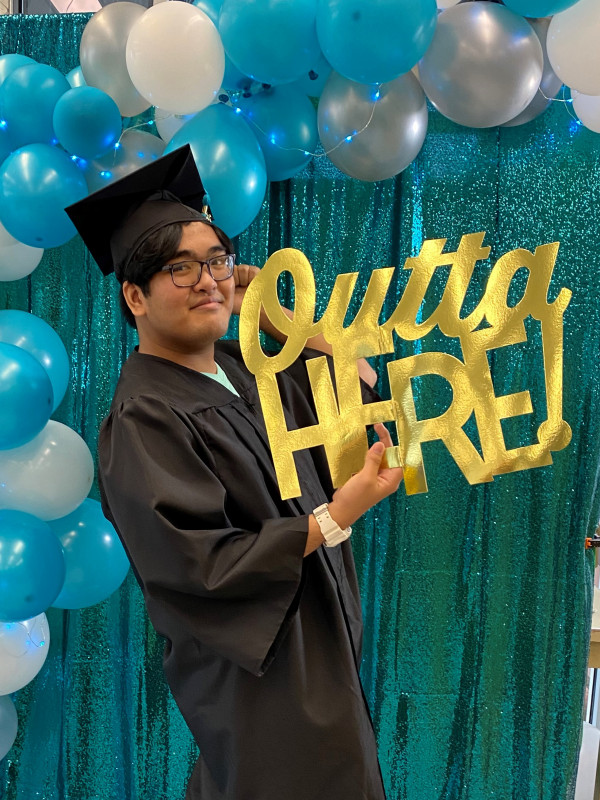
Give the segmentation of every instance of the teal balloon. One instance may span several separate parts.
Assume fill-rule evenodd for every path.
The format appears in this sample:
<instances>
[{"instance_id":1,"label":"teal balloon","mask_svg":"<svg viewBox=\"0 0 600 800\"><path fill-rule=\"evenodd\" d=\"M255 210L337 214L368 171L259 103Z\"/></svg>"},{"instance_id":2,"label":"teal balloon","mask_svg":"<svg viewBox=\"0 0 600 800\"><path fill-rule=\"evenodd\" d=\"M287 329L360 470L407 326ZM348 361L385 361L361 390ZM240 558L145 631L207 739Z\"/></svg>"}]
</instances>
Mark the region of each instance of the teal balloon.
<instances>
[{"instance_id":1,"label":"teal balloon","mask_svg":"<svg viewBox=\"0 0 600 800\"><path fill-rule=\"evenodd\" d=\"M66 569L65 581L61 592L53 603L54 607L65 609L84 608L101 602L117 590L127 575L129 568L129 561L116 531L112 525L104 516L100 503L88 497L77 509L67 516L48 523L63 547Z\"/></svg>"},{"instance_id":2,"label":"teal balloon","mask_svg":"<svg viewBox=\"0 0 600 800\"><path fill-rule=\"evenodd\" d=\"M58 407L64 396L70 378L70 363L64 344L54 329L46 322L33 314L18 310L8 309L0 311L0 342L16 346L31 354L39 362L46 372L50 380L53 391L53 401L52 412Z\"/></svg>"},{"instance_id":3,"label":"teal balloon","mask_svg":"<svg viewBox=\"0 0 600 800\"><path fill-rule=\"evenodd\" d=\"M289 84L310 97L320 97L326 82L332 71L332 68L321 52L319 59L308 72L292 84Z\"/></svg>"},{"instance_id":4,"label":"teal balloon","mask_svg":"<svg viewBox=\"0 0 600 800\"><path fill-rule=\"evenodd\" d=\"M243 117L225 104L214 104L201 111L181 128L170 141L165 150L166 154L186 144L190 145L204 186L208 194L215 222L232 238L247 228L257 215L264 199L267 179L264 158L256 137Z\"/></svg>"},{"instance_id":5,"label":"teal balloon","mask_svg":"<svg viewBox=\"0 0 600 800\"><path fill-rule=\"evenodd\" d=\"M353 81L370 84L387 82L410 70L423 56L433 38L437 17L437 0L341 0L318 0L317 23L318 38L322 52L335 71Z\"/></svg>"},{"instance_id":6,"label":"teal balloon","mask_svg":"<svg viewBox=\"0 0 600 800\"><path fill-rule=\"evenodd\" d=\"M117 105L111 97L100 89L88 85L71 89L59 98L53 111L53 122L54 130L60 144L70 153L86 160L99 158L113 148L122 133L122 119Z\"/></svg>"},{"instance_id":7,"label":"teal balloon","mask_svg":"<svg viewBox=\"0 0 600 800\"><path fill-rule=\"evenodd\" d=\"M0 121L0 165L15 148L8 132L7 126Z\"/></svg>"},{"instance_id":8,"label":"teal balloon","mask_svg":"<svg viewBox=\"0 0 600 800\"><path fill-rule=\"evenodd\" d=\"M34 356L17 346L0 342L0 451L19 447L34 438L45 426L52 412L53 400L53 392L51 382L45 370Z\"/></svg>"},{"instance_id":9,"label":"teal balloon","mask_svg":"<svg viewBox=\"0 0 600 800\"><path fill-rule=\"evenodd\" d=\"M88 193L85 177L68 155L54 147L44 144L32 144L16 150L0 166L0 222L13 237L22 242L36 248L48 248L62 245L76 235L76 229L64 210L67 206L84 198Z\"/></svg>"},{"instance_id":10,"label":"teal balloon","mask_svg":"<svg viewBox=\"0 0 600 800\"><path fill-rule=\"evenodd\" d=\"M292 82L308 72L317 61L320 53L315 26L317 0L224 0L221 7L218 26L226 53L241 72L262 83L275 84Z\"/></svg>"},{"instance_id":11,"label":"teal balloon","mask_svg":"<svg viewBox=\"0 0 600 800\"><path fill-rule=\"evenodd\" d=\"M250 123L264 155L268 180L279 181L290 178L302 169L312 158L318 142L317 113L310 99L291 86L279 86L239 100L236 105L241 108L244 116Z\"/></svg>"},{"instance_id":12,"label":"teal balloon","mask_svg":"<svg viewBox=\"0 0 600 800\"><path fill-rule=\"evenodd\" d=\"M574 5L579 0L503 0L504 5L522 16L533 18L550 16L561 12Z\"/></svg>"},{"instance_id":13,"label":"teal balloon","mask_svg":"<svg viewBox=\"0 0 600 800\"><path fill-rule=\"evenodd\" d=\"M7 54L0 56L0 87L5 80L16 68L29 64L36 64L35 60L29 57L19 54Z\"/></svg>"},{"instance_id":14,"label":"teal balloon","mask_svg":"<svg viewBox=\"0 0 600 800\"><path fill-rule=\"evenodd\" d=\"M248 86L252 83L252 79L240 71L234 64L226 53L225 56L225 71L222 84L223 87L230 90L239 90ZM218 25L219 15L222 4L222 0L194 0L193 4L205 13L218 29Z\"/></svg>"},{"instance_id":15,"label":"teal balloon","mask_svg":"<svg viewBox=\"0 0 600 800\"><path fill-rule=\"evenodd\" d=\"M30 619L42 613L52 604L59 594L65 578L65 562L61 544L48 524L27 513L13 510L0 510L0 622L16 622Z\"/></svg>"},{"instance_id":16,"label":"teal balloon","mask_svg":"<svg viewBox=\"0 0 600 800\"><path fill-rule=\"evenodd\" d=\"M53 111L58 100L70 87L66 77L56 69L47 65L34 63L19 67L10 73L0 87L0 116L6 123L9 134L16 147L38 142L53 143L55 139L53 127Z\"/></svg>"}]
</instances>

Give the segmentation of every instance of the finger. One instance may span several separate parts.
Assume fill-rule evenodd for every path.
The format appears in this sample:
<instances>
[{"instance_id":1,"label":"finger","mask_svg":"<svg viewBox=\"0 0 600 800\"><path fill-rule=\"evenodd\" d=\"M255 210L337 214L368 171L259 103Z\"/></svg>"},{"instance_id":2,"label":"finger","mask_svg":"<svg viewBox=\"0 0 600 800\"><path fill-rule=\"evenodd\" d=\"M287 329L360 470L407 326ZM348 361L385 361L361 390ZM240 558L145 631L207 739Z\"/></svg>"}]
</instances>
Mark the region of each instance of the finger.
<instances>
[{"instance_id":1,"label":"finger","mask_svg":"<svg viewBox=\"0 0 600 800\"><path fill-rule=\"evenodd\" d=\"M382 441L386 447L392 447L393 444L389 430L381 423L377 423L374 427L380 441Z\"/></svg>"},{"instance_id":2,"label":"finger","mask_svg":"<svg viewBox=\"0 0 600 800\"><path fill-rule=\"evenodd\" d=\"M248 273L249 273L249 269L247 265L237 265L238 275L238 285L242 287L247 287L249 282Z\"/></svg>"},{"instance_id":3,"label":"finger","mask_svg":"<svg viewBox=\"0 0 600 800\"><path fill-rule=\"evenodd\" d=\"M378 481L388 486L390 494L397 490L402 482L404 477L403 468L399 467L389 468L382 470L378 473Z\"/></svg>"}]
</instances>

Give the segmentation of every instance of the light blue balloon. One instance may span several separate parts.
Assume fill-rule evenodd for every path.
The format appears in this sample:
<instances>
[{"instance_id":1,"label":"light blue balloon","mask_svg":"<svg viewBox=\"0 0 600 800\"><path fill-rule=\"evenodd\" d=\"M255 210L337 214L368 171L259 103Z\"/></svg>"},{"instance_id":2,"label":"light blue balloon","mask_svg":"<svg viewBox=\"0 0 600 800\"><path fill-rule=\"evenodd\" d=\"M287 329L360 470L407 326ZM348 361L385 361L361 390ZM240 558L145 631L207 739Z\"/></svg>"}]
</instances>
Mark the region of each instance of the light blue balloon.
<instances>
[{"instance_id":1,"label":"light blue balloon","mask_svg":"<svg viewBox=\"0 0 600 800\"><path fill-rule=\"evenodd\" d=\"M513 11L523 16L533 18L551 16L561 12L574 5L579 0L503 0L504 4Z\"/></svg>"},{"instance_id":2,"label":"light blue balloon","mask_svg":"<svg viewBox=\"0 0 600 800\"><path fill-rule=\"evenodd\" d=\"M12 71L0 87L0 116L6 123L9 134L16 147L38 142L51 143L55 140L53 125L53 112L57 101L70 87L65 77L56 69L47 65L34 63L22 66Z\"/></svg>"},{"instance_id":3,"label":"light blue balloon","mask_svg":"<svg viewBox=\"0 0 600 800\"><path fill-rule=\"evenodd\" d=\"M242 109L243 116L249 121L262 149L265 160L268 179L272 181L286 180L301 170L312 159L318 140L317 113L310 99L291 86L278 86L239 100L236 105Z\"/></svg>"},{"instance_id":4,"label":"light blue balloon","mask_svg":"<svg viewBox=\"0 0 600 800\"><path fill-rule=\"evenodd\" d=\"M53 604L54 607L66 609L84 608L98 603L105 599L118 589L128 573L129 563L126 553L112 524L104 517L100 503L88 497L77 509L67 516L48 523L62 544L66 567L66 574L63 588Z\"/></svg>"},{"instance_id":5,"label":"light blue balloon","mask_svg":"<svg viewBox=\"0 0 600 800\"><path fill-rule=\"evenodd\" d=\"M256 137L241 115L236 113L232 108L223 104L214 104L201 111L181 128L173 137L165 150L166 154L186 144L190 144L203 184L209 196L211 209L216 223L232 238L247 228L259 212L264 198L267 180L264 158Z\"/></svg>"},{"instance_id":6,"label":"light blue balloon","mask_svg":"<svg viewBox=\"0 0 600 800\"><path fill-rule=\"evenodd\" d=\"M53 390L48 374L35 357L26 351L14 345L0 342L0 450L16 448L28 442L44 428L52 412L53 400Z\"/></svg>"},{"instance_id":7,"label":"light blue balloon","mask_svg":"<svg viewBox=\"0 0 600 800\"><path fill-rule=\"evenodd\" d=\"M252 81L248 76L243 74L233 63L226 52L225 57L225 71L222 86L227 89L234 90L238 90L246 88ZM194 0L193 4L205 13L217 28L219 16L222 4L222 0Z\"/></svg>"},{"instance_id":8,"label":"light blue balloon","mask_svg":"<svg viewBox=\"0 0 600 800\"><path fill-rule=\"evenodd\" d=\"M52 411L56 409L63 398L69 381L70 371L70 363L64 344L54 329L46 322L33 314L18 310L8 309L0 311L0 341L9 344L19 347L34 356L47 373L51 383L54 397Z\"/></svg>"},{"instance_id":9,"label":"light blue balloon","mask_svg":"<svg viewBox=\"0 0 600 800\"><path fill-rule=\"evenodd\" d=\"M110 96L98 88L86 86L71 89L61 96L55 106L53 116L54 131L61 145L70 153L87 160L99 158L113 148L122 133L122 121L118 106Z\"/></svg>"},{"instance_id":10,"label":"light blue balloon","mask_svg":"<svg viewBox=\"0 0 600 800\"><path fill-rule=\"evenodd\" d=\"M321 52L318 62L303 76L291 85L295 87L300 91L310 97L320 97L326 82L332 71L332 68Z\"/></svg>"},{"instance_id":11,"label":"light blue balloon","mask_svg":"<svg viewBox=\"0 0 600 800\"><path fill-rule=\"evenodd\" d=\"M318 38L323 54L334 70L348 79L367 84L387 82L410 70L423 56L433 37L437 18L437 0L330 0L318 0L317 25Z\"/></svg>"},{"instance_id":12,"label":"light blue balloon","mask_svg":"<svg viewBox=\"0 0 600 800\"><path fill-rule=\"evenodd\" d=\"M13 510L0 510L0 622L16 622L30 619L44 612L56 599L62 587L65 576L65 562L61 544L47 523L27 513Z\"/></svg>"},{"instance_id":13,"label":"light blue balloon","mask_svg":"<svg viewBox=\"0 0 600 800\"><path fill-rule=\"evenodd\" d=\"M316 35L315 22L317 0L224 0L221 7L218 26L225 50L237 68L243 73L262 83L272 84L289 83L307 73L318 60L320 50Z\"/></svg>"},{"instance_id":14,"label":"light blue balloon","mask_svg":"<svg viewBox=\"0 0 600 800\"><path fill-rule=\"evenodd\" d=\"M85 178L70 157L62 151L45 144L32 144L16 150L0 165L0 221L12 236L22 242L36 248L48 248L62 245L76 235L76 229L64 210L67 206L84 198L88 193Z\"/></svg>"},{"instance_id":15,"label":"light blue balloon","mask_svg":"<svg viewBox=\"0 0 600 800\"><path fill-rule=\"evenodd\" d=\"M7 54L0 56L0 87L9 74L19 67L29 64L36 64L35 60L29 57L19 54Z\"/></svg>"}]
</instances>

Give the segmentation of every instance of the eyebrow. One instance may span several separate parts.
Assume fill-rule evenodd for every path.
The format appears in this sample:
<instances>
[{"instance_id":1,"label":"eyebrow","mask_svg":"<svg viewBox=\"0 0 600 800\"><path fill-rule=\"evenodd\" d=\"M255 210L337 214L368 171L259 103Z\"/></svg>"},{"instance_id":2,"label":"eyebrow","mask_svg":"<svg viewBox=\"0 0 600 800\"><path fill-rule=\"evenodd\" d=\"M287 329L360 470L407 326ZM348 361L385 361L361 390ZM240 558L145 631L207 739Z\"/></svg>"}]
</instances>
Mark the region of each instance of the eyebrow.
<instances>
[{"instance_id":1,"label":"eyebrow","mask_svg":"<svg viewBox=\"0 0 600 800\"><path fill-rule=\"evenodd\" d=\"M176 254L170 260L177 258L187 258L191 260L197 260L197 254L190 250L184 249L176 252ZM226 248L221 244L210 247L207 252L207 256L210 256L212 254L222 252L226 252Z\"/></svg>"}]
</instances>

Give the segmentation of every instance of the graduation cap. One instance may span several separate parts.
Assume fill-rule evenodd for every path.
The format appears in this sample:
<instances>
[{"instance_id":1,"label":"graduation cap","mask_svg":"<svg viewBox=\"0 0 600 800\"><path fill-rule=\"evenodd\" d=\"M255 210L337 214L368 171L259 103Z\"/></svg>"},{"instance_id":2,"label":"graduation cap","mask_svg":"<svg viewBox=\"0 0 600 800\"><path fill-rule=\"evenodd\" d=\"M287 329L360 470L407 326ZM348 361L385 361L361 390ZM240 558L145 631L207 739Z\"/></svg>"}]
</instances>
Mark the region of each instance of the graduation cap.
<instances>
[{"instance_id":1,"label":"graduation cap","mask_svg":"<svg viewBox=\"0 0 600 800\"><path fill-rule=\"evenodd\" d=\"M161 228L175 222L211 221L206 195L189 145L185 145L126 176L65 209L102 272L107 275L114 271L121 282L126 267L134 253L147 237Z\"/></svg>"}]
</instances>

